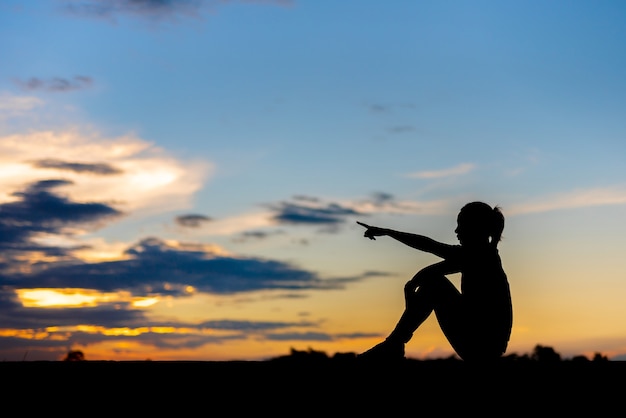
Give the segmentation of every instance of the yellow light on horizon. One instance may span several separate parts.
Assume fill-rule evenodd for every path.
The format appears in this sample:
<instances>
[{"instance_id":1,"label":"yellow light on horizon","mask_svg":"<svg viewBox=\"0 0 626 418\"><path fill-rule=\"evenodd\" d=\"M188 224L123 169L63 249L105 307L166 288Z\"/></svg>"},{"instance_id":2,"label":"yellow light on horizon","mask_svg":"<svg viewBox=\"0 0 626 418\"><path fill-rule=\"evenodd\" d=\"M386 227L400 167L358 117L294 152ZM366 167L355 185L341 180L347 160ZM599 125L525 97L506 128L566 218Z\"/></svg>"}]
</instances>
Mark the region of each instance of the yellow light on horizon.
<instances>
[{"instance_id":1,"label":"yellow light on horizon","mask_svg":"<svg viewBox=\"0 0 626 418\"><path fill-rule=\"evenodd\" d=\"M62 306L67 307L92 307L97 306L98 295L76 289L17 289L18 296L24 307L58 307Z\"/></svg>"},{"instance_id":2,"label":"yellow light on horizon","mask_svg":"<svg viewBox=\"0 0 626 418\"><path fill-rule=\"evenodd\" d=\"M133 307L144 308L149 307L157 303L161 299L158 297L134 297L128 292L118 292L104 293L89 289L72 288L56 289L38 288L40 289L17 289L16 291L18 298L24 307L51 308L65 307L69 308L76 307L95 307L104 303L110 303L125 302L130 303Z\"/></svg>"},{"instance_id":3,"label":"yellow light on horizon","mask_svg":"<svg viewBox=\"0 0 626 418\"><path fill-rule=\"evenodd\" d=\"M132 306L141 308L142 307L147 307L151 306L155 304L159 301L159 297L151 297L149 298L137 298L132 302Z\"/></svg>"}]
</instances>

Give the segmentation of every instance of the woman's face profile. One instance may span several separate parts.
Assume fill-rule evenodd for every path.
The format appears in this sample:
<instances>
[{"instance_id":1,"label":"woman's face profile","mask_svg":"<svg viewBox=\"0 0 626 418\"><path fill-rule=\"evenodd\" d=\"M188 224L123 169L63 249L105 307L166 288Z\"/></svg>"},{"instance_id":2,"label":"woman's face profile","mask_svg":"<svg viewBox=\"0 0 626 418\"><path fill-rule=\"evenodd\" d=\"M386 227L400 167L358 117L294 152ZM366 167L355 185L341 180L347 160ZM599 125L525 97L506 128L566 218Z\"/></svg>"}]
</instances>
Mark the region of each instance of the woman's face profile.
<instances>
[{"instance_id":1,"label":"woman's face profile","mask_svg":"<svg viewBox=\"0 0 626 418\"><path fill-rule=\"evenodd\" d=\"M462 246L464 242L466 237L466 228L464 228L459 215L457 219L457 226L454 232L456 233L458 241L459 241Z\"/></svg>"},{"instance_id":2,"label":"woman's face profile","mask_svg":"<svg viewBox=\"0 0 626 418\"><path fill-rule=\"evenodd\" d=\"M454 232L455 232L459 241L461 245L465 244L479 241L481 234L477 230L475 225L469 221L467 215L463 216L463 213L460 213L457 218L457 226Z\"/></svg>"}]
</instances>

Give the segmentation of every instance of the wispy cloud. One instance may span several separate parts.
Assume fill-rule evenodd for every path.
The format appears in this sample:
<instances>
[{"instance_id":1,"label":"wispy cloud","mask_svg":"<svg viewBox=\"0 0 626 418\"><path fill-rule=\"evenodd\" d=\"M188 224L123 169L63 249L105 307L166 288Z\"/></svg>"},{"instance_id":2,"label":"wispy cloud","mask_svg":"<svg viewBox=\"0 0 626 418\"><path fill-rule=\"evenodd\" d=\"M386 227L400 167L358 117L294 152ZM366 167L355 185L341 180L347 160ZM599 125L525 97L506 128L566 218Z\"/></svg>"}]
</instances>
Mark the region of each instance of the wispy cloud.
<instances>
[{"instance_id":1,"label":"wispy cloud","mask_svg":"<svg viewBox=\"0 0 626 418\"><path fill-rule=\"evenodd\" d=\"M423 171L419 171L407 174L407 177L413 178L428 179L442 178L447 177L463 175L468 173L472 171L476 168L476 165L471 163L463 163L456 166L444 169L438 170Z\"/></svg>"},{"instance_id":2,"label":"wispy cloud","mask_svg":"<svg viewBox=\"0 0 626 418\"><path fill-rule=\"evenodd\" d=\"M44 105L44 101L36 97L24 96L16 96L3 93L5 94L0 94L0 121L30 114L30 112L36 108Z\"/></svg>"},{"instance_id":3,"label":"wispy cloud","mask_svg":"<svg viewBox=\"0 0 626 418\"><path fill-rule=\"evenodd\" d=\"M265 210L251 213L246 213L226 218L216 218L204 227L203 231L209 235L239 235L236 242L244 242L246 238L266 238L273 236L288 234L287 230L276 231L276 227L314 227L317 232L330 233L339 232L339 228L352 223L355 219L379 214L418 215L428 215L446 213L455 202L448 200L421 201L415 200L401 200L390 194L383 192L377 192L365 198L336 200L319 198L310 196L295 196L291 199L262 205Z\"/></svg>"},{"instance_id":4,"label":"wispy cloud","mask_svg":"<svg viewBox=\"0 0 626 418\"><path fill-rule=\"evenodd\" d=\"M183 15L195 15L200 9L203 2L199 0L64 0L64 9L68 12L77 15L82 16L104 18L110 18L125 14L132 15L137 15L145 17L159 17Z\"/></svg>"},{"instance_id":5,"label":"wispy cloud","mask_svg":"<svg viewBox=\"0 0 626 418\"><path fill-rule=\"evenodd\" d=\"M48 79L44 79L33 77L26 80L16 79L14 80L17 85L24 90L29 91L63 92L67 92L85 89L91 87L93 83L92 77L82 76L79 75L72 78L66 78L56 77Z\"/></svg>"},{"instance_id":6,"label":"wispy cloud","mask_svg":"<svg viewBox=\"0 0 626 418\"><path fill-rule=\"evenodd\" d=\"M198 17L204 12L210 12L230 2L222 0L62 0L64 10L71 14L79 16L100 18L114 20L124 15L159 20L175 20L181 17ZM274 5L281 6L288 6L293 4L294 0L242 0L241 3Z\"/></svg>"},{"instance_id":7,"label":"wispy cloud","mask_svg":"<svg viewBox=\"0 0 626 418\"><path fill-rule=\"evenodd\" d=\"M356 201L352 204L355 211L365 215L384 214L430 215L435 214L445 213L449 207L451 202L447 200L434 200L430 201L412 200L401 200L390 194L385 192L377 192L365 199L361 199Z\"/></svg>"},{"instance_id":8,"label":"wispy cloud","mask_svg":"<svg viewBox=\"0 0 626 418\"><path fill-rule=\"evenodd\" d=\"M265 339L276 341L307 341L314 342L331 341L334 339L330 334L321 332L293 332L289 333L278 333L268 334Z\"/></svg>"},{"instance_id":9,"label":"wispy cloud","mask_svg":"<svg viewBox=\"0 0 626 418\"><path fill-rule=\"evenodd\" d=\"M272 219L279 224L297 224L334 225L345 222L345 217L357 215L360 213L350 207L335 203L329 203L320 201L314 198L300 196L296 196L293 201L285 201L270 205L268 206L273 213Z\"/></svg>"},{"instance_id":10,"label":"wispy cloud","mask_svg":"<svg viewBox=\"0 0 626 418\"><path fill-rule=\"evenodd\" d=\"M267 230L269 231L261 230L248 230L242 232L233 238L233 241L239 243L247 242L251 240L262 240L267 239L273 236L284 235L286 231L280 230Z\"/></svg>"},{"instance_id":11,"label":"wispy cloud","mask_svg":"<svg viewBox=\"0 0 626 418\"><path fill-rule=\"evenodd\" d=\"M389 104L381 103L371 103L366 105L369 110L374 113L385 113L397 110L415 109L415 105L412 103L393 103Z\"/></svg>"},{"instance_id":12,"label":"wispy cloud","mask_svg":"<svg viewBox=\"0 0 626 418\"><path fill-rule=\"evenodd\" d=\"M70 171L78 173L87 173L99 175L106 175L121 174L123 171L112 166L112 165L105 163L87 163L64 161L52 158L48 158L31 162L35 168L46 168Z\"/></svg>"},{"instance_id":13,"label":"wispy cloud","mask_svg":"<svg viewBox=\"0 0 626 418\"><path fill-rule=\"evenodd\" d=\"M200 227L205 223L211 221L211 218L205 215L197 214L188 214L186 215L180 215L175 218L175 222L180 226L188 228L196 228Z\"/></svg>"},{"instance_id":14,"label":"wispy cloud","mask_svg":"<svg viewBox=\"0 0 626 418\"><path fill-rule=\"evenodd\" d=\"M571 192L561 193L519 204L513 205L507 212L512 215L547 212L557 210L571 209L584 207L616 205L626 204L626 187L622 186L614 186L576 190Z\"/></svg>"}]
</instances>

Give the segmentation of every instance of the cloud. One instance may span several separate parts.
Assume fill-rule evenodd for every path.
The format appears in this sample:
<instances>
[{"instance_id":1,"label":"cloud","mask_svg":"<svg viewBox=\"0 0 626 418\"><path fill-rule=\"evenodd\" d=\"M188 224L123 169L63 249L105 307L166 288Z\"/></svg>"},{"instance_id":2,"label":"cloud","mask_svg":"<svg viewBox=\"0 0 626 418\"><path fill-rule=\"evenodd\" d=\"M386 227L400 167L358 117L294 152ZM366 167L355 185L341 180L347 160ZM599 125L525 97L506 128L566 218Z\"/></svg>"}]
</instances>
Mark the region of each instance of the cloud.
<instances>
[{"instance_id":1,"label":"cloud","mask_svg":"<svg viewBox=\"0 0 626 418\"><path fill-rule=\"evenodd\" d=\"M44 330L51 327L69 327L89 324L94 327L103 326L112 328L145 326L147 322L144 311L137 309L132 309L119 303L115 304L100 305L96 307L82 308L42 308L24 307L17 300L10 303L3 302L0 306L0 320L2 324L2 329L31 330ZM3 293L5 299L13 296L9 293Z\"/></svg>"},{"instance_id":2,"label":"cloud","mask_svg":"<svg viewBox=\"0 0 626 418\"><path fill-rule=\"evenodd\" d=\"M89 173L99 175L104 175L121 174L123 171L112 166L106 163L90 163L70 162L50 158L42 160L34 161L33 160L32 165L37 168L46 168L71 171L78 173Z\"/></svg>"},{"instance_id":3,"label":"cloud","mask_svg":"<svg viewBox=\"0 0 626 418\"><path fill-rule=\"evenodd\" d=\"M506 212L511 215L515 215L544 212L594 206L621 205L626 203L626 187L622 186L616 186L612 187L606 187L576 190L571 192L558 194L533 201L514 205Z\"/></svg>"},{"instance_id":4,"label":"cloud","mask_svg":"<svg viewBox=\"0 0 626 418\"><path fill-rule=\"evenodd\" d=\"M35 288L39 289L58 288L93 289L102 292L112 292L127 291L136 296L168 295L173 296L187 296L195 292L218 294L231 294L267 290L318 290L341 289L346 283L360 280L360 277L325 279L321 279L313 272L304 270L285 262L260 258L227 256L210 252L196 248L179 248L157 238L146 238L126 250L127 259L95 263L49 263L44 269L26 274L17 272L5 274L0 280L0 284L22 288Z\"/></svg>"},{"instance_id":5,"label":"cloud","mask_svg":"<svg viewBox=\"0 0 626 418\"><path fill-rule=\"evenodd\" d=\"M277 339L275 332L282 329L284 340L292 328L303 329L319 326L311 321L289 321L279 322L215 319L193 323L150 319L148 315L149 304L134 303L142 298L187 297L199 292L223 295L272 290L282 290L291 293L313 290L324 291L343 288L346 284L387 274L375 272L349 277L322 279L314 273L285 262L260 258L229 255L205 245L168 242L155 238L147 238L126 249L126 259L103 262L86 263L76 259L62 262L39 260L39 269L4 269L0 275L0 350L5 355L20 356L25 348L34 355L61 356L73 345L86 345L114 341L124 341L138 345L173 348L180 350L237 339L257 338L266 339ZM313 334L298 332L291 333L293 339L312 338ZM38 296L64 296L58 300L37 300ZM67 306L68 298L75 300ZM38 350L49 349L46 354Z\"/></svg>"},{"instance_id":6,"label":"cloud","mask_svg":"<svg viewBox=\"0 0 626 418\"><path fill-rule=\"evenodd\" d=\"M267 239L273 236L285 235L283 234L287 233L283 230L271 230L267 231L261 230L247 230L249 231L244 231L239 234L233 238L233 242L242 243L246 242L250 240L262 240Z\"/></svg>"},{"instance_id":7,"label":"cloud","mask_svg":"<svg viewBox=\"0 0 626 418\"><path fill-rule=\"evenodd\" d=\"M79 240L88 232L93 232L112 221L121 219L123 214L137 216L183 209L191 206L191 196L202 187L212 166L206 161L182 161L169 156L167 152L131 134L110 138L102 137L95 129L73 126L54 129L25 128L9 134L0 134L0 222L0 245L5 251L0 257L0 270L44 268L52 261L120 259L119 243L112 245L92 237L84 241ZM19 110L20 116L31 117L35 107L46 104L42 101L25 98L2 96L0 107Z\"/></svg>"},{"instance_id":8,"label":"cloud","mask_svg":"<svg viewBox=\"0 0 626 418\"><path fill-rule=\"evenodd\" d=\"M14 199L10 194L28 184L51 178L67 179L72 185L66 189L68 196L77 201L101 201L108 202L125 211L158 211L163 212L189 207L192 195L201 188L212 167L207 161L180 161L169 156L166 151L130 134L114 138L105 138L92 130L73 127L53 130L37 130L0 136L0 181L4 186L0 194L0 202ZM60 154L64 159L57 159Z\"/></svg>"},{"instance_id":9,"label":"cloud","mask_svg":"<svg viewBox=\"0 0 626 418\"><path fill-rule=\"evenodd\" d=\"M292 333L276 333L267 335L265 339L276 341L315 341L319 342L326 341L331 341L333 340L332 336L326 333L316 332L294 332Z\"/></svg>"},{"instance_id":10,"label":"cloud","mask_svg":"<svg viewBox=\"0 0 626 418\"><path fill-rule=\"evenodd\" d=\"M230 1L218 0L96 0L63 0L63 9L70 14L78 16L101 18L115 20L121 16L133 16L157 20L169 19L175 20L181 17L199 17L203 11L212 11L216 8L228 3ZM246 0L239 2L250 4L262 4L282 6L289 6L293 4L293 0Z\"/></svg>"},{"instance_id":11,"label":"cloud","mask_svg":"<svg viewBox=\"0 0 626 418\"><path fill-rule=\"evenodd\" d=\"M413 109L416 107L413 103L394 103L390 104L376 103L372 103L366 105L369 110L374 113L385 113L398 110Z\"/></svg>"},{"instance_id":12,"label":"cloud","mask_svg":"<svg viewBox=\"0 0 626 418\"><path fill-rule=\"evenodd\" d=\"M90 226L94 228L111 219L120 216L121 212L106 204L95 202L75 202L65 197L55 193L55 189L70 185L71 182L64 180L45 180L30 184L25 190L13 192L14 200L0 204L0 248L4 251L19 251L26 252L39 251L58 256L64 255L68 250L60 247L52 247L39 244L36 239L42 235L73 234L76 227ZM5 267L9 262L9 255L5 254L2 258L5 262ZM15 258L22 260L23 255Z\"/></svg>"},{"instance_id":13,"label":"cloud","mask_svg":"<svg viewBox=\"0 0 626 418\"><path fill-rule=\"evenodd\" d=\"M420 201L414 200L400 200L388 193L384 192L375 192L368 198L356 201L350 205L354 210L364 215L383 214L429 215L435 214L439 214L447 212L450 205L449 200Z\"/></svg>"},{"instance_id":14,"label":"cloud","mask_svg":"<svg viewBox=\"0 0 626 418\"><path fill-rule=\"evenodd\" d=\"M86 89L92 86L93 82L92 78L78 75L70 79L57 77L45 80L33 77L26 80L16 79L15 82L18 86L24 90L29 91L61 92L67 92Z\"/></svg>"},{"instance_id":15,"label":"cloud","mask_svg":"<svg viewBox=\"0 0 626 418\"><path fill-rule=\"evenodd\" d=\"M23 116L28 115L35 109L44 105L44 101L36 97L24 96L16 96L5 94L0 94L0 121Z\"/></svg>"},{"instance_id":16,"label":"cloud","mask_svg":"<svg viewBox=\"0 0 626 418\"><path fill-rule=\"evenodd\" d=\"M287 226L317 227L317 232L330 233L336 233L344 225L351 223L353 219L379 214L416 215L428 215L446 213L450 210L451 204L449 200L418 201L412 200L399 200L389 193L381 192L376 192L364 199L342 200L330 200L308 196L295 196L290 200L264 204L261 206L267 210L242 214L220 219L214 219L203 228L203 232L209 235L240 235L235 238L235 242L243 242L249 238L268 238L272 236L288 234L289 230L276 230L277 226ZM452 202L456 211L456 202Z\"/></svg>"},{"instance_id":17,"label":"cloud","mask_svg":"<svg viewBox=\"0 0 626 418\"><path fill-rule=\"evenodd\" d=\"M205 223L210 221L212 219L208 216L197 214L189 214L187 215L181 215L176 217L175 222L179 225L188 228L197 228L201 226Z\"/></svg>"},{"instance_id":18,"label":"cloud","mask_svg":"<svg viewBox=\"0 0 626 418\"><path fill-rule=\"evenodd\" d=\"M217 344L232 340L241 340L249 338L262 338L266 334L271 335L278 330L286 330L294 328L303 329L319 326L315 323L307 321L289 321L281 322L234 320L222 319L197 322L151 320L144 310L130 308L127 304L119 302L99 305L95 307L63 308L47 308L25 307L16 298L14 293L3 287L0 291L0 350L3 354L3 358L23 359L24 351L29 352L31 356L52 360L60 358L73 346L87 346L100 343L113 342L123 342L140 346L168 348L179 350L202 347L207 344Z\"/></svg>"},{"instance_id":19,"label":"cloud","mask_svg":"<svg viewBox=\"0 0 626 418\"><path fill-rule=\"evenodd\" d=\"M310 322L279 322L232 320L212 320L201 322L198 326L202 328L206 328L216 330L232 330L249 332L272 331L296 326L301 327L317 326L317 324Z\"/></svg>"},{"instance_id":20,"label":"cloud","mask_svg":"<svg viewBox=\"0 0 626 418\"><path fill-rule=\"evenodd\" d=\"M301 196L296 196L292 202L280 202L269 206L272 212L272 220L280 224L297 224L334 225L345 222L346 217L360 214L359 212L350 207L335 203L325 203L313 198Z\"/></svg>"},{"instance_id":21,"label":"cloud","mask_svg":"<svg viewBox=\"0 0 626 418\"><path fill-rule=\"evenodd\" d=\"M420 171L407 174L407 177L414 178L426 179L430 179L448 177L461 175L466 174L472 171L476 168L475 164L469 163L463 163L456 166L449 168L440 170L424 171Z\"/></svg>"},{"instance_id":22,"label":"cloud","mask_svg":"<svg viewBox=\"0 0 626 418\"><path fill-rule=\"evenodd\" d=\"M343 202L343 203L327 201L314 197L301 195L295 196L290 200L264 204L260 205L265 211L235 215L231 217L219 219L212 219L210 223L202 230L209 235L240 235L236 238L236 242L242 242L249 238L266 238L273 235L280 235L286 232L276 230L277 225L300 226L309 226L322 227L317 231L326 232L336 232L339 226L346 223L350 217L362 215L352 202Z\"/></svg>"},{"instance_id":23,"label":"cloud","mask_svg":"<svg viewBox=\"0 0 626 418\"><path fill-rule=\"evenodd\" d=\"M144 17L151 17L156 18L168 16L187 15L196 15L200 9L203 2L199 0L67 0L62 2L66 11L73 14L81 16L104 18L109 18L121 15L136 15Z\"/></svg>"}]
</instances>

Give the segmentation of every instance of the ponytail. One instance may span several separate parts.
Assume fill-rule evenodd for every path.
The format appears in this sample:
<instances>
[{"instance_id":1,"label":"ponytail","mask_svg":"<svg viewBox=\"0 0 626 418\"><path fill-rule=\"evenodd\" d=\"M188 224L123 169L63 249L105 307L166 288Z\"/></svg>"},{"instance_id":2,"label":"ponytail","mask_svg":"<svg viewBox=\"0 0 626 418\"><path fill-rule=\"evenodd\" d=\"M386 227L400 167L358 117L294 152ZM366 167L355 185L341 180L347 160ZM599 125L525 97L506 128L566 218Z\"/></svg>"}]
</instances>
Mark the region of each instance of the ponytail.
<instances>
[{"instance_id":1,"label":"ponytail","mask_svg":"<svg viewBox=\"0 0 626 418\"><path fill-rule=\"evenodd\" d=\"M491 223L490 227L491 245L496 248L498 244L501 241L505 223L505 219L500 207L495 205L492 210Z\"/></svg>"}]
</instances>

